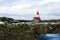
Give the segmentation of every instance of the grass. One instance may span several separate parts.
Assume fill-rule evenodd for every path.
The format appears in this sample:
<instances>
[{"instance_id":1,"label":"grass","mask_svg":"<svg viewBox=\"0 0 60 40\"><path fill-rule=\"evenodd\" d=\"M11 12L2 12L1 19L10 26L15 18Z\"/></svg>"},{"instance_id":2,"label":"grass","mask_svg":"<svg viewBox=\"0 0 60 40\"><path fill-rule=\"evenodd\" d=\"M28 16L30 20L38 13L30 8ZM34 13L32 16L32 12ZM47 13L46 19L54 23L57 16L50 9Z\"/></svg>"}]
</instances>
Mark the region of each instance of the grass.
<instances>
[{"instance_id":1,"label":"grass","mask_svg":"<svg viewBox=\"0 0 60 40\"><path fill-rule=\"evenodd\" d=\"M54 25L49 24L47 25L30 25L26 24L20 25L21 24L16 25L8 24L6 25L0 25L0 40L34 40L34 33L41 34L48 34L46 33L54 34L52 33L56 34L54 33L59 33L60 29L60 24Z\"/></svg>"}]
</instances>

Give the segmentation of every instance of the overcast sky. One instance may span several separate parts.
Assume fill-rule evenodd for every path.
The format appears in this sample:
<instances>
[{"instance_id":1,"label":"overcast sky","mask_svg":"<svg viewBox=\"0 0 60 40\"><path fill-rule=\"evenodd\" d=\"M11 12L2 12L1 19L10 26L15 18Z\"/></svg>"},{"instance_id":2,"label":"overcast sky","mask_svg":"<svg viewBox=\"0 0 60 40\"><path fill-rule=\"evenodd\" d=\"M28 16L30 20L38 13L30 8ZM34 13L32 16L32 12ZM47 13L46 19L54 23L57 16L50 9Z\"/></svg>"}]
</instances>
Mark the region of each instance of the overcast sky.
<instances>
[{"instance_id":1,"label":"overcast sky","mask_svg":"<svg viewBox=\"0 0 60 40\"><path fill-rule=\"evenodd\" d=\"M10 17L16 19L23 19L32 20L33 18L36 14L37 10L38 10L40 14L40 18L43 20L56 19L60 19L60 0L0 0L0 17L4 17L2 16L6 17Z\"/></svg>"}]
</instances>

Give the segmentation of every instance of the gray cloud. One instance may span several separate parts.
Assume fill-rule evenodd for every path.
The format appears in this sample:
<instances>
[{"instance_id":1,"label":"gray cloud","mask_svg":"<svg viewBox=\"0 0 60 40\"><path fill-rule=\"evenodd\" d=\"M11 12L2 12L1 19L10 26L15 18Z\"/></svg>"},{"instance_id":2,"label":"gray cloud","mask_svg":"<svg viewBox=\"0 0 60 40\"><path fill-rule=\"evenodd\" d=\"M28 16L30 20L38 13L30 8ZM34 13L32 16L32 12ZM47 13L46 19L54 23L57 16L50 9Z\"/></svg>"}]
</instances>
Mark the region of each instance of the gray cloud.
<instances>
[{"instance_id":1,"label":"gray cloud","mask_svg":"<svg viewBox=\"0 0 60 40\"><path fill-rule=\"evenodd\" d=\"M40 14L41 19L52 19L56 18L54 19L59 19L60 17L60 1L58 0L18 0L14 1L11 0L10 2L12 1L12 3L7 3L9 2L7 1L4 5L4 3L0 5L0 16L4 16L11 17L16 19L21 19L19 18L23 19L32 19L35 14L36 14L37 10L41 13ZM57 18L57 17L58 17L59 18ZM18 17L18 18L17 18L17 17Z\"/></svg>"}]
</instances>

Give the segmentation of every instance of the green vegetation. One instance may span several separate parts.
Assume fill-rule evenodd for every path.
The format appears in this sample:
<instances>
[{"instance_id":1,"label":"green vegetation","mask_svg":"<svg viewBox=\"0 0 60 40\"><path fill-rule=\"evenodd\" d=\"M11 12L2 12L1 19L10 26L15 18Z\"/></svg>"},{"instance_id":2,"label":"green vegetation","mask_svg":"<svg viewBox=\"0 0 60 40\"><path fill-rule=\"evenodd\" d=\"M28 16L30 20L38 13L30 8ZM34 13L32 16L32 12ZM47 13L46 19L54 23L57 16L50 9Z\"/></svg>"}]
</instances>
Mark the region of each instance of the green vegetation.
<instances>
[{"instance_id":1,"label":"green vegetation","mask_svg":"<svg viewBox=\"0 0 60 40\"><path fill-rule=\"evenodd\" d=\"M49 24L47 25L31 25L25 24L19 25L21 24L16 25L8 24L6 25L0 25L0 40L34 40L34 33L35 33L39 34L37 35L50 33L51 34L60 33L60 24L54 25Z\"/></svg>"},{"instance_id":2,"label":"green vegetation","mask_svg":"<svg viewBox=\"0 0 60 40\"><path fill-rule=\"evenodd\" d=\"M1 17L0 16L0 21L11 23L13 21L15 20L13 18Z\"/></svg>"},{"instance_id":3,"label":"green vegetation","mask_svg":"<svg viewBox=\"0 0 60 40\"><path fill-rule=\"evenodd\" d=\"M1 21L5 22L6 20L7 22L5 25L1 24L0 25L0 40L34 40L34 36L35 32L37 35L44 34L49 34L47 33L52 34L56 34L56 33L60 34L60 24L41 24L37 25L39 24L34 25L22 24L12 24L12 20L13 21L15 20L11 18L1 17L0 20ZM45 20L41 20L41 22L53 22L51 21L56 22L60 22L60 20L54 20L56 21L52 20L47 20L49 21ZM16 20L16 22L31 22L33 20L28 21L30 20L26 21L28 20Z\"/></svg>"},{"instance_id":4,"label":"green vegetation","mask_svg":"<svg viewBox=\"0 0 60 40\"><path fill-rule=\"evenodd\" d=\"M33 33L31 29L27 24L25 25L26 24L22 25L14 25L12 26L11 24L9 25L0 25L0 40L34 40L33 35ZM12 27L14 26L16 27Z\"/></svg>"}]
</instances>

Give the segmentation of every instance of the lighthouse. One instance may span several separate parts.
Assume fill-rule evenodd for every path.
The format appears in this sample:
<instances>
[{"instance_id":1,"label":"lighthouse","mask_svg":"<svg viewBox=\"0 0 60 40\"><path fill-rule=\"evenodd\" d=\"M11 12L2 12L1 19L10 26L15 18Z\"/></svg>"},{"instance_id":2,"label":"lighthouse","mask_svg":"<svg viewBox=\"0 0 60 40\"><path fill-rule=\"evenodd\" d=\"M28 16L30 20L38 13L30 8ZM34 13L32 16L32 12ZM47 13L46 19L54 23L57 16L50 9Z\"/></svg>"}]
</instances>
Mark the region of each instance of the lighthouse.
<instances>
[{"instance_id":1,"label":"lighthouse","mask_svg":"<svg viewBox=\"0 0 60 40\"><path fill-rule=\"evenodd\" d=\"M36 14L33 18L33 20L36 24L37 23L41 20L40 17L38 10Z\"/></svg>"}]
</instances>

